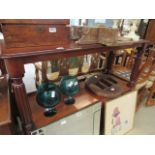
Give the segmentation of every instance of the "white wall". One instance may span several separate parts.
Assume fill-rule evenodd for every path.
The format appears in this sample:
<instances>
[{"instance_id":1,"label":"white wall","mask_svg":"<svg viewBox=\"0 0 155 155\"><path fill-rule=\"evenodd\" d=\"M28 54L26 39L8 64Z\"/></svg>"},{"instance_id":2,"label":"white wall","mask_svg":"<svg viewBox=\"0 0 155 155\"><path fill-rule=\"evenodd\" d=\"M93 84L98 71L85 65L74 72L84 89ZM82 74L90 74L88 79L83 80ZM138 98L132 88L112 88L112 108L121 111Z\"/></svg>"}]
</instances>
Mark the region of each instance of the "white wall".
<instances>
[{"instance_id":1,"label":"white wall","mask_svg":"<svg viewBox=\"0 0 155 155\"><path fill-rule=\"evenodd\" d=\"M0 39L3 39L4 38L2 33L0 31Z\"/></svg>"}]
</instances>

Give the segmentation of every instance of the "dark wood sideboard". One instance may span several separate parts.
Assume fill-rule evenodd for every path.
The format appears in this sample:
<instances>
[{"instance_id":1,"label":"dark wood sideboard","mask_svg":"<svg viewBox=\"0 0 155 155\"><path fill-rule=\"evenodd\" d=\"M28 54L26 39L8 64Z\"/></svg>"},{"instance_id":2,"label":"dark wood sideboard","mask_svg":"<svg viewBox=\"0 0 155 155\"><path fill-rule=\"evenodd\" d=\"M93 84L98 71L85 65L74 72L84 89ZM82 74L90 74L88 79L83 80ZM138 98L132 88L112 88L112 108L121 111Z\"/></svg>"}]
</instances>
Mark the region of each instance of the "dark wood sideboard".
<instances>
[{"instance_id":1,"label":"dark wood sideboard","mask_svg":"<svg viewBox=\"0 0 155 155\"><path fill-rule=\"evenodd\" d=\"M15 96L17 105L23 125L24 130L25 134L30 134L30 132L36 128L40 128L42 126L47 125L47 124L70 114L88 106L100 100L104 103L109 99L105 98L100 98L88 92L84 89L84 83L80 83L81 91L75 98L77 102L73 105L67 106L63 104L63 101L57 106L58 112L56 115L50 118L46 118L43 114L43 108L39 107L36 103L35 98L35 94L31 94L29 95L26 93L25 86L22 79L23 79L25 71L24 68L24 64L32 63L36 62L41 61L51 60L55 58L66 57L70 57L83 55L93 53L100 53L107 52L108 56L107 67L106 65L106 70L103 71L108 74L112 74L112 65L115 53L116 50L137 47L137 53L136 60L134 65L129 83L120 80L120 84L124 85L124 93L132 89L135 83L137 73L141 61L141 57L146 47L149 42L145 40L134 41L122 42L118 42L112 45L108 46L103 45L99 44L83 45L78 45L71 41L61 45L50 45L19 47L9 47L5 44L4 40L1 40L0 49L1 57L5 63L7 71L12 82L12 86ZM35 22L30 24L36 24ZM20 21L23 22L25 21Z\"/></svg>"}]
</instances>

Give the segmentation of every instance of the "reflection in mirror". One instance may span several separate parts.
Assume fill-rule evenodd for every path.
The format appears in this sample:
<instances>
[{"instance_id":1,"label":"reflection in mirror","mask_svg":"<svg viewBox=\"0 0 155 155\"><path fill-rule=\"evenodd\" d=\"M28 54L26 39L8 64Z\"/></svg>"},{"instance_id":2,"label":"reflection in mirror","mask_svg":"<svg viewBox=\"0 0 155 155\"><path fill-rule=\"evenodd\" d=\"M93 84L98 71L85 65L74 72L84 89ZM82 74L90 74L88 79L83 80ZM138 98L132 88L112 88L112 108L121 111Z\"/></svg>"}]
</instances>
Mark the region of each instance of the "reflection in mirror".
<instances>
[{"instance_id":1,"label":"reflection in mirror","mask_svg":"<svg viewBox=\"0 0 155 155\"><path fill-rule=\"evenodd\" d=\"M106 54L104 53L98 54L100 53L96 53L94 54L90 54L76 57L64 58L59 59L55 59L48 61L38 62L34 63L35 69L35 71L31 72L32 75L29 77L35 77L35 82L33 83L35 83L37 87L44 82L59 82L62 76L68 75L75 76L80 77L78 76L83 76L84 79L86 77L84 76L90 72L94 72L97 71L102 70L105 68L106 62ZM28 73L30 74L30 72ZM35 76L34 75L35 74Z\"/></svg>"},{"instance_id":2,"label":"reflection in mirror","mask_svg":"<svg viewBox=\"0 0 155 155\"><path fill-rule=\"evenodd\" d=\"M136 35L137 34L141 37L139 38L144 38L145 33L147 25L149 20L147 19L71 19L70 21L70 25L74 27L75 26L82 26L95 27L99 25L101 25L107 28L112 28L117 29L118 27L121 36L125 36L129 34L134 29ZM75 39L75 40L79 39L80 35L79 37L80 33L78 32L77 31L79 30L74 30L74 32L76 32ZM71 31L73 31L72 28ZM71 38L74 40L72 37ZM134 28L132 28L133 26Z\"/></svg>"},{"instance_id":3,"label":"reflection in mirror","mask_svg":"<svg viewBox=\"0 0 155 155\"><path fill-rule=\"evenodd\" d=\"M49 61L47 63L47 72L46 76L47 74L47 79L49 80L53 80L51 81L58 79L60 73L59 69L60 71L60 61L62 60L57 59L53 59L55 60Z\"/></svg>"}]
</instances>

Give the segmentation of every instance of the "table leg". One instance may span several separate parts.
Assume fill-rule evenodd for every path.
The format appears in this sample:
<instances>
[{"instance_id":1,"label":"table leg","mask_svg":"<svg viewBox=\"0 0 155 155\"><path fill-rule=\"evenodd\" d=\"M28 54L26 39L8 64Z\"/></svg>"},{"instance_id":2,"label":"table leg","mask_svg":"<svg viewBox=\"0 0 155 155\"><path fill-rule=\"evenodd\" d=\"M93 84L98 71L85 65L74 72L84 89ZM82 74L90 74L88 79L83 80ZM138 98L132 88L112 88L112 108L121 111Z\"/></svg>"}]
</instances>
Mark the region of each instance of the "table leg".
<instances>
[{"instance_id":1,"label":"table leg","mask_svg":"<svg viewBox=\"0 0 155 155\"><path fill-rule=\"evenodd\" d=\"M107 73L111 73L112 71L112 66L114 61L115 55L114 51L111 50L109 53L107 61L106 72Z\"/></svg>"},{"instance_id":2,"label":"table leg","mask_svg":"<svg viewBox=\"0 0 155 155\"><path fill-rule=\"evenodd\" d=\"M27 96L24 83L23 84L22 78L12 78L13 82L12 85L16 100L16 102L19 112L23 125L25 133L27 134L31 134L30 133L33 129L33 127L32 116L30 107Z\"/></svg>"},{"instance_id":3,"label":"table leg","mask_svg":"<svg viewBox=\"0 0 155 155\"><path fill-rule=\"evenodd\" d=\"M145 44L141 47L137 47L137 54L135 60L135 62L133 66L130 78L129 86L133 87L136 83L138 73L141 62L142 55L145 50L146 46Z\"/></svg>"},{"instance_id":4,"label":"table leg","mask_svg":"<svg viewBox=\"0 0 155 155\"><path fill-rule=\"evenodd\" d=\"M31 131L34 130L33 125L32 116L30 107L26 91L25 86L22 79L24 76L25 71L24 66L24 65L21 60L22 59L17 59L13 60L5 60L6 68L10 78L11 89L13 90L13 93L15 97L15 101L17 106L22 123L22 127L23 127L25 135L26 134L30 134Z\"/></svg>"}]
</instances>

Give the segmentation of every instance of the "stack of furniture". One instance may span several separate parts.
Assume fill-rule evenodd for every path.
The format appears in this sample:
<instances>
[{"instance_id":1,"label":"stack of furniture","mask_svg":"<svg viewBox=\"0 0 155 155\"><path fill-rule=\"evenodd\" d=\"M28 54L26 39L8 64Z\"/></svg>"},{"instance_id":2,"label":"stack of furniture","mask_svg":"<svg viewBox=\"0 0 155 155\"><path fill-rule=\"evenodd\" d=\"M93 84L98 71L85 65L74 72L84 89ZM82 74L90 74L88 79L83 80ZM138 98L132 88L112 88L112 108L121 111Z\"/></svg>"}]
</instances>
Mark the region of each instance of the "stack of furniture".
<instances>
[{"instance_id":1,"label":"stack of furniture","mask_svg":"<svg viewBox=\"0 0 155 155\"><path fill-rule=\"evenodd\" d=\"M146 103L146 105L150 106L148 105L154 105L155 103L155 63L152 70L152 71L148 79L147 84L146 86L149 91L148 97Z\"/></svg>"}]
</instances>

